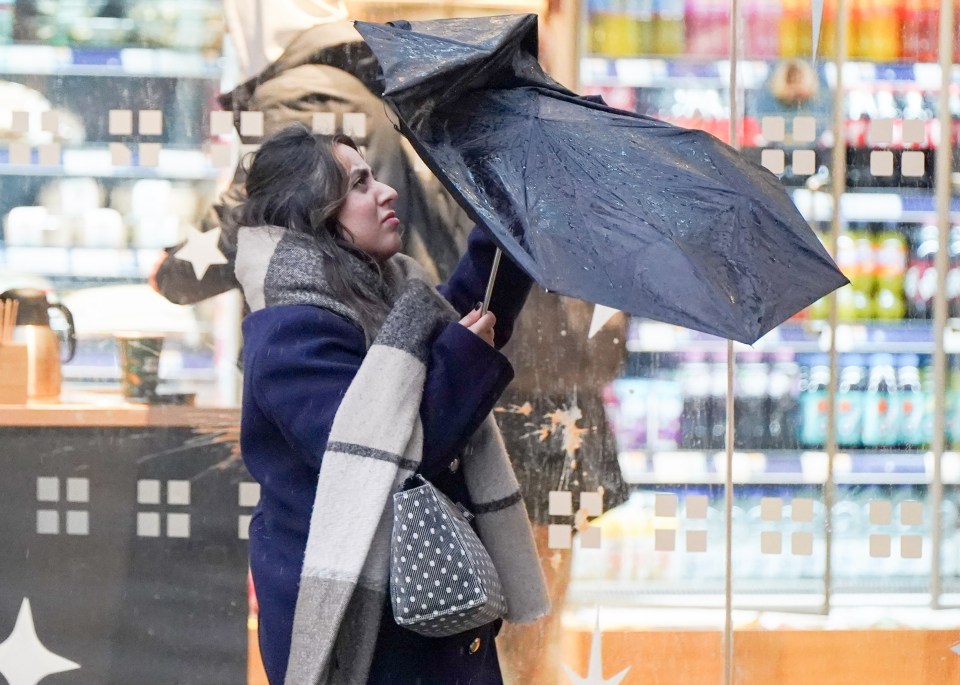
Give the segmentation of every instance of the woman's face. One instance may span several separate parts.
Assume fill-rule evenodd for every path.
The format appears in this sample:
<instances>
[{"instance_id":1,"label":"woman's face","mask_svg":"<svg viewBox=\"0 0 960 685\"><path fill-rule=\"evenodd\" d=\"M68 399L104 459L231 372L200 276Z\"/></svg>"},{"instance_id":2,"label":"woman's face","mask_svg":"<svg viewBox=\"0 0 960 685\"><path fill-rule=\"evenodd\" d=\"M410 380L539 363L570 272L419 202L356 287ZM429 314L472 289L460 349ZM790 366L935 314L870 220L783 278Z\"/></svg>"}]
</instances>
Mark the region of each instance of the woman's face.
<instances>
[{"instance_id":1,"label":"woman's face","mask_svg":"<svg viewBox=\"0 0 960 685\"><path fill-rule=\"evenodd\" d=\"M335 155L348 176L348 193L338 215L338 221L347 239L381 264L401 250L400 224L392 207L398 195L392 187L376 181L369 166L357 151L345 144L338 144L335 149Z\"/></svg>"}]
</instances>

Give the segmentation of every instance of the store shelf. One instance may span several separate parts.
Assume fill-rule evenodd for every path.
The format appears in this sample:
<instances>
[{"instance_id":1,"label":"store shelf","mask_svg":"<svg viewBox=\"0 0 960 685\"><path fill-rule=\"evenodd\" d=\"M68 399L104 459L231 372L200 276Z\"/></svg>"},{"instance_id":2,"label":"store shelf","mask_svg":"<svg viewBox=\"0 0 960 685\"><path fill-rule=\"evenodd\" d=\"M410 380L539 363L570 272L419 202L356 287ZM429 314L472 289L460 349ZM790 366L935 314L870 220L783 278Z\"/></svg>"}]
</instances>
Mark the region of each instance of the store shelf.
<instances>
[{"instance_id":1,"label":"store shelf","mask_svg":"<svg viewBox=\"0 0 960 685\"><path fill-rule=\"evenodd\" d=\"M99 284L114 283L143 282L159 255L159 248L120 248L7 246L0 248L0 266L14 271L33 274L57 280L65 279Z\"/></svg>"},{"instance_id":2,"label":"store shelf","mask_svg":"<svg viewBox=\"0 0 960 685\"><path fill-rule=\"evenodd\" d=\"M934 350L933 321L919 319L882 322L877 321L844 323L837 325L836 346L839 352L913 354L932 354ZM727 341L718 337L672 325L648 320L634 319L631 323L627 346L629 352L666 353L692 351L725 352ZM751 346L734 342L735 351L752 350L762 352L788 348L796 353L816 353L829 351L830 331L828 324L822 320L806 320L802 322L788 322L771 331ZM952 319L947 322L944 339L947 354L960 354L960 320Z\"/></svg>"},{"instance_id":3,"label":"store shelf","mask_svg":"<svg viewBox=\"0 0 960 685\"><path fill-rule=\"evenodd\" d=\"M651 57L613 58L600 56L586 56L580 62L580 79L582 84L671 89L695 87L705 89L721 89L729 86L730 61L707 58L699 59L679 56L675 58ZM940 66L934 63L893 63L847 62L843 68L844 87L848 89L867 87L881 84L885 87L898 84L916 87L926 91L937 91L940 86ZM742 88L753 89L763 85L777 61L740 60L738 72L738 83ZM826 60L816 66L830 88L836 83L836 65ZM960 83L960 66L954 66L952 74L954 84Z\"/></svg>"},{"instance_id":4,"label":"store shelf","mask_svg":"<svg viewBox=\"0 0 960 685\"><path fill-rule=\"evenodd\" d=\"M219 58L201 52L181 51L169 49L127 48L61 47L25 44L0 45L0 74L104 76L184 78L189 79L219 79L222 69Z\"/></svg>"},{"instance_id":5,"label":"store shelf","mask_svg":"<svg viewBox=\"0 0 960 685\"><path fill-rule=\"evenodd\" d=\"M618 456L625 481L634 485L717 485L725 482L726 452L685 450L669 451L623 451ZM834 456L834 482L840 485L927 485L933 482L934 462L932 453L873 449L840 452ZM821 451L769 450L765 452L736 451L733 462L733 479L736 484L819 485L825 483L828 472L828 455ZM960 452L945 452L941 464L943 484L960 485Z\"/></svg>"},{"instance_id":6,"label":"store shelf","mask_svg":"<svg viewBox=\"0 0 960 685\"><path fill-rule=\"evenodd\" d=\"M186 149L161 149L157 166L118 166L113 164L108 147L91 145L83 148L67 148L63 150L60 165L38 164L9 164L9 150L0 148L0 176L72 177L123 178L131 179L152 178L199 181L216 179L224 170L213 166L209 157L202 150ZM38 159L38 153L34 152L33 159ZM136 145L132 151L136 156Z\"/></svg>"},{"instance_id":7,"label":"store shelf","mask_svg":"<svg viewBox=\"0 0 960 685\"><path fill-rule=\"evenodd\" d=\"M840 219L845 222L895 222L918 223L934 221L937 215L936 199L932 191L888 188L877 192L849 192L842 194L840 202ZM804 188L791 190L791 197L802 215L809 221L829 222L832 218L833 210L832 196L824 192L814 192ZM960 222L960 198L952 198L951 203L951 221Z\"/></svg>"}]
</instances>

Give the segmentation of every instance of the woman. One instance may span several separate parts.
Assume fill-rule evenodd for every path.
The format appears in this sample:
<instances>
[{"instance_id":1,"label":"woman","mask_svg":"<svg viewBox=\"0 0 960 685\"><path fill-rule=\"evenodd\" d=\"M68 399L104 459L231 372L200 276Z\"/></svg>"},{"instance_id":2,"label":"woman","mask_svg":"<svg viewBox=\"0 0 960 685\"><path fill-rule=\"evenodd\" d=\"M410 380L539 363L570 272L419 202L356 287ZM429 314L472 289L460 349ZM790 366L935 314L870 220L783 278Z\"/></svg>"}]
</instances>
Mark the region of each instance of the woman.
<instances>
[{"instance_id":1,"label":"woman","mask_svg":"<svg viewBox=\"0 0 960 685\"><path fill-rule=\"evenodd\" d=\"M532 620L546 613L548 605L525 510L490 412L514 373L500 351L530 288L530 280L512 264L503 264L491 302L500 319L475 307L485 288L495 247L479 228L473 231L466 254L447 283L434 290L416 263L400 254L401 230L393 209L396 191L378 181L350 138L317 136L298 123L267 139L252 159L246 181L246 198L233 217L239 225L236 274L251 312L243 321L245 371L241 431L242 453L249 472L261 485L261 499L250 526L251 566L260 609L260 645L270 683L483 684L502 682L494 642L500 621L448 638L426 638L394 624L388 591L390 495L415 470L477 514L476 525L504 584L509 620Z\"/></svg>"}]
</instances>

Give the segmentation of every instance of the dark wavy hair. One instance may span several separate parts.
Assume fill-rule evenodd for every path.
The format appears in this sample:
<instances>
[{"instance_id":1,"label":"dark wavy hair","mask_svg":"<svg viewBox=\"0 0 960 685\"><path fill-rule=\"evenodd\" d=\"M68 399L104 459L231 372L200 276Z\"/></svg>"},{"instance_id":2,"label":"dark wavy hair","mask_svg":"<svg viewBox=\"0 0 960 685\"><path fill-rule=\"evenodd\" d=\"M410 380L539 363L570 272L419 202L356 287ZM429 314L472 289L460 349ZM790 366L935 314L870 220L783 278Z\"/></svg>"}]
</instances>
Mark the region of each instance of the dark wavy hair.
<instances>
[{"instance_id":1,"label":"dark wavy hair","mask_svg":"<svg viewBox=\"0 0 960 685\"><path fill-rule=\"evenodd\" d=\"M346 135L317 135L300 122L282 129L263 141L259 149L244 161L246 177L244 199L232 210L230 220L237 226L278 226L314 237L324 260L323 269L334 295L359 315L360 323L368 337L381 325L389 310L389 303L373 300L361 291L350 278L346 263L351 256L358 257L383 276L379 266L372 257L355 246L338 222L339 213L348 193L348 177L334 153L336 145L342 144L358 150L356 143Z\"/></svg>"}]
</instances>

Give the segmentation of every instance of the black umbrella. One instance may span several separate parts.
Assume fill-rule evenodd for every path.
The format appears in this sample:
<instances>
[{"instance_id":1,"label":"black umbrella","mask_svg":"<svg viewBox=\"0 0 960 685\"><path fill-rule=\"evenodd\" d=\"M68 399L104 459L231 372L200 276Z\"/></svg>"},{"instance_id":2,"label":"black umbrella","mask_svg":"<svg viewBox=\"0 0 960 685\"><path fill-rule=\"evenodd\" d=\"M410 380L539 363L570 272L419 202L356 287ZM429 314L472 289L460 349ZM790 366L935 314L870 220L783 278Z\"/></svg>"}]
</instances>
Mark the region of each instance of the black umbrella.
<instances>
[{"instance_id":1,"label":"black umbrella","mask_svg":"<svg viewBox=\"0 0 960 685\"><path fill-rule=\"evenodd\" d=\"M774 176L710 135L608 107L597 99L578 97L548 77L537 62L537 16L509 16L376 24L357 22L356 27L379 60L385 81L384 99L399 116L401 130L430 167L473 218L487 226L505 251L546 289L650 318L750 343L819 298L847 282Z\"/></svg>"}]
</instances>

